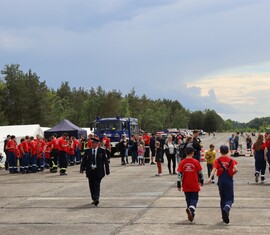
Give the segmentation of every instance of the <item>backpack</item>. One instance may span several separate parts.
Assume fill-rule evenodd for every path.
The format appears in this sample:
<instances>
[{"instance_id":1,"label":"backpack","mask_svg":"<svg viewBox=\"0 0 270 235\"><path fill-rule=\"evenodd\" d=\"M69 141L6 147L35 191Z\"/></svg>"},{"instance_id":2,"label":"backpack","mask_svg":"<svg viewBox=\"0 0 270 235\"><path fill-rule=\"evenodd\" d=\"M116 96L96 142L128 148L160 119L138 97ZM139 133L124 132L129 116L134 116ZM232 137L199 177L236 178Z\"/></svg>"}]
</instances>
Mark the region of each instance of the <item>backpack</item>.
<instances>
[{"instance_id":1,"label":"backpack","mask_svg":"<svg viewBox=\"0 0 270 235\"><path fill-rule=\"evenodd\" d=\"M187 145L187 143L182 143L181 145L180 143L179 150L179 155L181 159L182 160L186 158L186 154L185 150Z\"/></svg>"}]
</instances>

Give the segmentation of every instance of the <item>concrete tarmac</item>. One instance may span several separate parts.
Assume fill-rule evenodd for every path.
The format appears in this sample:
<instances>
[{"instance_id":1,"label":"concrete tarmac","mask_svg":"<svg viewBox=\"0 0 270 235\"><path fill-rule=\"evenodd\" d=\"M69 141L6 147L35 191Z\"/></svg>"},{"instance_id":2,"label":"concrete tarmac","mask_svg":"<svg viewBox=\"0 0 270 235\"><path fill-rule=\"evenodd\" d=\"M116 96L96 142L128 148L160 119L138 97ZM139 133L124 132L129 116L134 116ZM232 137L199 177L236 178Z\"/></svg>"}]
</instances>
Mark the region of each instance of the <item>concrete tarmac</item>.
<instances>
[{"instance_id":1,"label":"concrete tarmac","mask_svg":"<svg viewBox=\"0 0 270 235\"><path fill-rule=\"evenodd\" d=\"M228 225L222 222L220 210L218 189L216 184L204 185L199 193L199 201L194 222L190 223L187 219L185 210L186 206L183 192L179 192L176 187L176 175L168 175L167 162L163 163L163 175L159 177L155 176L158 168L154 165L139 166L135 165L120 166L120 158L112 158L111 163L111 174L102 180L100 204L96 207L91 204L90 194L86 177L79 173L79 166L68 167L67 176L61 176L49 173L47 169L40 173L23 175L19 174L12 175L2 169L0 173L0 235L43 235L54 234L58 235L75 234L101 234L158 234L162 235L181 234L270 234L270 175L267 167L265 184L255 183L254 176L254 157L237 157L239 172L235 177L235 202L230 214L230 221ZM216 134L215 138L211 136L201 137L206 150L211 142L217 148L228 140L229 134ZM207 178L206 162L202 162L205 182ZM244 147L244 137L240 138Z\"/></svg>"}]
</instances>

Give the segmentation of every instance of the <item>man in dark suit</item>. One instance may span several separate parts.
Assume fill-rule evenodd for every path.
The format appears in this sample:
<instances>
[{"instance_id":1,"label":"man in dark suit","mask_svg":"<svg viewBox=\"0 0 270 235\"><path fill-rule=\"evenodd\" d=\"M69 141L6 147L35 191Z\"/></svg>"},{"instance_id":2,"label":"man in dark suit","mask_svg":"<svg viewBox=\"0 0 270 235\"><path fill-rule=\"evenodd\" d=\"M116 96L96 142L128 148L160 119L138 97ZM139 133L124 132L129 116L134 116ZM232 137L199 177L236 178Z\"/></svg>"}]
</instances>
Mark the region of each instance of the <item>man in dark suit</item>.
<instances>
[{"instance_id":1,"label":"man in dark suit","mask_svg":"<svg viewBox=\"0 0 270 235\"><path fill-rule=\"evenodd\" d=\"M99 147L99 139L96 135L95 137L91 138L92 146L92 148L87 149L83 158L80 171L82 174L85 170L86 172L86 177L88 178L90 191L91 193L91 197L93 201L92 203L96 206L99 204L100 190L100 185L102 178L106 175L104 174L109 175L110 173L109 165L108 160L105 149Z\"/></svg>"}]
</instances>

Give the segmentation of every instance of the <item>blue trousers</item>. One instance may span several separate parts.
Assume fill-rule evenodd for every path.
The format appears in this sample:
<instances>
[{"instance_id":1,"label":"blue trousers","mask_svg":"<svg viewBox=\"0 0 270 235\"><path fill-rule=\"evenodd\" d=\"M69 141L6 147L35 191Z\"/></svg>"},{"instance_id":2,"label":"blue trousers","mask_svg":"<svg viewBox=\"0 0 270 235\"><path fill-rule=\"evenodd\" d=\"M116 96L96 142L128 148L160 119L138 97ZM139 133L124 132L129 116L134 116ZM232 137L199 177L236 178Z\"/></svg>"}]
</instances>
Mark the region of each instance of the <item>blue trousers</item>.
<instances>
[{"instance_id":1,"label":"blue trousers","mask_svg":"<svg viewBox=\"0 0 270 235\"><path fill-rule=\"evenodd\" d=\"M199 197L199 193L197 192L185 192L186 201L187 205L188 208L192 208L195 211L198 201Z\"/></svg>"},{"instance_id":2,"label":"blue trousers","mask_svg":"<svg viewBox=\"0 0 270 235\"><path fill-rule=\"evenodd\" d=\"M233 183L233 179L223 179L219 178L218 185L220 197L220 205L221 211L225 208L227 212L229 212L231 208L234 201L234 192Z\"/></svg>"},{"instance_id":3,"label":"blue trousers","mask_svg":"<svg viewBox=\"0 0 270 235\"><path fill-rule=\"evenodd\" d=\"M15 152L8 152L8 159L9 171L10 173L14 173L17 172L17 160L15 154Z\"/></svg>"}]
</instances>

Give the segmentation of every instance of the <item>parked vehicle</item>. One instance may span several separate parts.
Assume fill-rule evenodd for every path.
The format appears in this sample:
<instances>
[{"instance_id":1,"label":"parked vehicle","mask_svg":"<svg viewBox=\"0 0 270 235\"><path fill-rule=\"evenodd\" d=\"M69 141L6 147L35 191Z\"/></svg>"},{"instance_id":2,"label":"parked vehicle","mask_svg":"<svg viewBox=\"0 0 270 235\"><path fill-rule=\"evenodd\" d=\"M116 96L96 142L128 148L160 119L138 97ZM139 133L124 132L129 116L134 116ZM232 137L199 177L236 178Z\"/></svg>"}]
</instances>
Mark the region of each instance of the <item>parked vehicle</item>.
<instances>
[{"instance_id":1,"label":"parked vehicle","mask_svg":"<svg viewBox=\"0 0 270 235\"><path fill-rule=\"evenodd\" d=\"M91 123L91 128L95 129L94 130L94 134L98 135L98 136L101 140L104 132L109 139L110 137L111 151L111 156L113 156L117 151L118 153L118 144L121 139L123 134L126 134L127 139L130 139L132 134L134 135L138 135L139 133L138 119L136 118L130 118L124 117L122 118L118 116L117 117L107 118L101 118L97 117L96 120Z\"/></svg>"}]
</instances>

